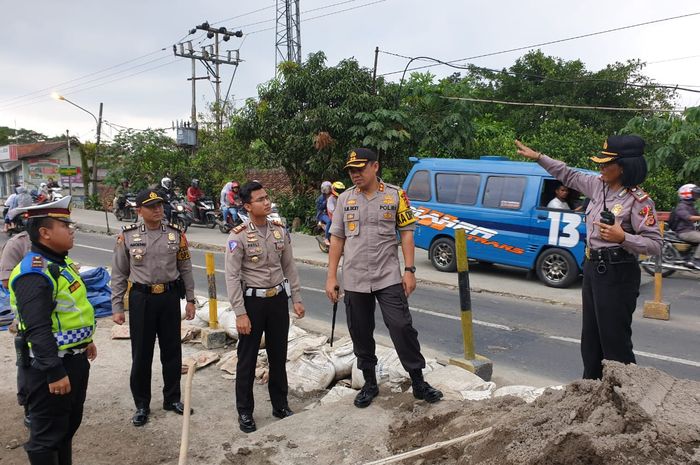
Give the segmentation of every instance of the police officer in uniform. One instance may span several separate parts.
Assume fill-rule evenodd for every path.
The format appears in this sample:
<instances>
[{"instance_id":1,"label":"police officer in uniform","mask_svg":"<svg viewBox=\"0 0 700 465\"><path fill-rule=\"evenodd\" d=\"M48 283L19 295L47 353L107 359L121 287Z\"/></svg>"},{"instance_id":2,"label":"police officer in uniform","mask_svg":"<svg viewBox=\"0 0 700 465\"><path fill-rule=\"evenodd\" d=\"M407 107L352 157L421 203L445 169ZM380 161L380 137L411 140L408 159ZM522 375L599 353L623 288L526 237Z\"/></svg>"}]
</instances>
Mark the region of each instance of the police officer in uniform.
<instances>
[{"instance_id":1,"label":"police officer in uniform","mask_svg":"<svg viewBox=\"0 0 700 465\"><path fill-rule=\"evenodd\" d=\"M586 195L590 200L586 210L586 229L587 245L582 294L583 314L581 349L584 368L583 379L598 379L602 377L602 359L635 364L631 334L631 324L640 285L640 270L637 259L639 254L658 255L661 249L662 240L656 218L654 202L638 185L646 178L647 166L643 157L644 139L634 135L609 136L600 155L590 157L600 167L600 176L590 175L571 169L561 162L539 153L516 141L518 154L534 160L562 183Z\"/></svg>"},{"instance_id":2,"label":"police officer in uniform","mask_svg":"<svg viewBox=\"0 0 700 465\"><path fill-rule=\"evenodd\" d=\"M139 193L136 198L137 211L143 221L122 228L122 233L118 236L113 255L112 288L113 321L118 324L124 324L124 297L130 280L131 286L128 298L130 315L129 320L132 354L130 385L136 408L132 421L135 426L142 426L147 423L150 412L151 388L151 368L156 336L158 337L164 382L163 395L163 409L183 415L184 406L180 400L181 390L180 385L182 364L180 299L187 298L186 319L193 320L195 311L194 284L191 261L186 238L177 226L163 222L163 198L154 190L147 189Z\"/></svg>"},{"instance_id":3,"label":"police officer in uniform","mask_svg":"<svg viewBox=\"0 0 700 465\"><path fill-rule=\"evenodd\" d=\"M31 249L31 243L27 230L22 232L10 238L6 243L2 251L0 258L0 280L4 288L8 290L9 279L11 272L15 267ZM25 415L24 420L25 426L30 427L30 417L28 413L28 406L26 402L26 393L24 387L23 374L23 370L18 370L18 381L17 379L18 391L17 396L19 405L23 406ZM14 331L16 320L9 330Z\"/></svg>"},{"instance_id":4,"label":"police officer in uniform","mask_svg":"<svg viewBox=\"0 0 700 465\"><path fill-rule=\"evenodd\" d=\"M72 439L81 422L90 369L89 361L94 360L98 352L92 340L95 328L94 310L87 298L86 288L74 264L67 254L73 246L74 235L69 207L70 195L55 202L26 208L28 219L27 231L32 244L30 251L13 270L9 278L11 304L19 319L18 368L22 374L31 421L29 441L25 445L30 464L70 465L72 461Z\"/></svg>"},{"instance_id":5,"label":"police officer in uniform","mask_svg":"<svg viewBox=\"0 0 700 465\"><path fill-rule=\"evenodd\" d=\"M375 354L374 323L375 298L379 303L386 324L402 365L411 377L414 397L432 403L442 399L442 393L423 380L422 370L425 366L416 331L413 327L407 298L416 288L413 233L415 220L406 193L398 187L385 183L377 177L379 166L377 154L365 147L351 151L345 167L355 185L339 196L330 229L331 241L326 289L327 295L332 302L339 300L337 270L341 256L344 255L343 270L343 283L348 326L358 361L358 367L363 373L366 382L354 400L355 407L363 408L369 406L378 393L375 369L377 358ZM401 247L405 264L403 277L400 271L396 233L398 229L401 239Z\"/></svg>"},{"instance_id":6,"label":"police officer in uniform","mask_svg":"<svg viewBox=\"0 0 700 465\"><path fill-rule=\"evenodd\" d=\"M300 319L306 312L302 302L300 282L293 255L289 234L281 223L268 220L267 216L271 211L271 201L266 191L260 183L255 181L246 183L240 190L240 196L251 220L234 228L228 238L225 255L225 269L227 290L230 303L237 317L236 322L239 338L237 347L236 400L240 429L245 433L255 432L253 388L257 358L262 335L265 334L265 344L269 365L269 390L273 416L282 419L293 414L288 405L287 398L288 391L286 366L289 317L287 300L291 297L295 314Z\"/></svg>"}]
</instances>

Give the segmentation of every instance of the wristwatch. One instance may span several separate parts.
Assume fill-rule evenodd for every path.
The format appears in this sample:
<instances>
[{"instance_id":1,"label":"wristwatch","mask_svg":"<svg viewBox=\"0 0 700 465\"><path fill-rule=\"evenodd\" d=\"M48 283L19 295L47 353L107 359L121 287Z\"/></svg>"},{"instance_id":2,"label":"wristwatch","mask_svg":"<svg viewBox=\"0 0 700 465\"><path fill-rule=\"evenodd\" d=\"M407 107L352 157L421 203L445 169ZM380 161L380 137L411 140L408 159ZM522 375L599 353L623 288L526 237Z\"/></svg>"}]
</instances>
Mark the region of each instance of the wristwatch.
<instances>
[{"instance_id":1,"label":"wristwatch","mask_svg":"<svg viewBox=\"0 0 700 465\"><path fill-rule=\"evenodd\" d=\"M193 300L187 300L187 304L188 303L196 304L197 303L196 299L191 299Z\"/></svg>"},{"instance_id":2,"label":"wristwatch","mask_svg":"<svg viewBox=\"0 0 700 465\"><path fill-rule=\"evenodd\" d=\"M404 268L405 273L406 272L410 272L415 274L416 270L416 268L417 267L413 266L408 267L408 266Z\"/></svg>"}]
</instances>

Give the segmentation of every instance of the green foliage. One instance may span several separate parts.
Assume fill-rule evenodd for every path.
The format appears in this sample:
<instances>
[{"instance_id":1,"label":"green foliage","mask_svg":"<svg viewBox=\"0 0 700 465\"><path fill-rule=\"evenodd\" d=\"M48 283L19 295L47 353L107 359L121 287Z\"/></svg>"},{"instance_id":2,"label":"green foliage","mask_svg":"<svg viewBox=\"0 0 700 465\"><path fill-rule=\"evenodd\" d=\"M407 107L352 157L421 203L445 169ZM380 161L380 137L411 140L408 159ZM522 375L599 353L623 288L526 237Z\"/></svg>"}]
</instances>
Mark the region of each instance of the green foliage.
<instances>
[{"instance_id":1,"label":"green foliage","mask_svg":"<svg viewBox=\"0 0 700 465\"><path fill-rule=\"evenodd\" d=\"M0 146L11 144L24 144L33 143L46 140L56 140L60 139L60 136L51 138L41 133L32 130L21 128L17 129L1 126L0 127Z\"/></svg>"},{"instance_id":2,"label":"green foliage","mask_svg":"<svg viewBox=\"0 0 700 465\"><path fill-rule=\"evenodd\" d=\"M315 200L317 196L312 193L294 194L285 194L272 192L271 196L278 207L280 215L285 218L290 226L295 217L302 219L301 228L302 233L311 231L315 224Z\"/></svg>"},{"instance_id":3,"label":"green foliage","mask_svg":"<svg viewBox=\"0 0 700 465\"><path fill-rule=\"evenodd\" d=\"M584 168L595 168L589 160L589 156L599 152L607 136L583 125L580 121L572 119L567 120L548 120L541 125L538 131L528 142L539 151L550 155L565 162L569 165Z\"/></svg>"}]
</instances>

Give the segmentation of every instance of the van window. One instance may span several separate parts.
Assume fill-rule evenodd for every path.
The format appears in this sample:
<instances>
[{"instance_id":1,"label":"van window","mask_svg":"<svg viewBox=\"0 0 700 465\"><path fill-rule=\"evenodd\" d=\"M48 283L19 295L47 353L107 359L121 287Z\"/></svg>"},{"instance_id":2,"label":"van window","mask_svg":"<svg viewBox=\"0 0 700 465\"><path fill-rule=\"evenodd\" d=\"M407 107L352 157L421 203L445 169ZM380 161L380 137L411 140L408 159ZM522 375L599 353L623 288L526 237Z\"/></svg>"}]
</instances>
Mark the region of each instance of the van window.
<instances>
[{"instance_id":1,"label":"van window","mask_svg":"<svg viewBox=\"0 0 700 465\"><path fill-rule=\"evenodd\" d=\"M449 203L465 205L475 205L480 184L480 176L469 174L451 174L441 173L436 175L436 181L437 201L444 203Z\"/></svg>"},{"instance_id":2,"label":"van window","mask_svg":"<svg viewBox=\"0 0 700 465\"><path fill-rule=\"evenodd\" d=\"M430 192L429 175L428 171L423 170L415 172L407 189L407 195L411 200L424 201L429 201L431 196Z\"/></svg>"},{"instance_id":3,"label":"van window","mask_svg":"<svg viewBox=\"0 0 700 465\"><path fill-rule=\"evenodd\" d=\"M526 182L524 177L492 176L488 178L484 195L483 202L484 207L517 210L521 208Z\"/></svg>"}]
</instances>

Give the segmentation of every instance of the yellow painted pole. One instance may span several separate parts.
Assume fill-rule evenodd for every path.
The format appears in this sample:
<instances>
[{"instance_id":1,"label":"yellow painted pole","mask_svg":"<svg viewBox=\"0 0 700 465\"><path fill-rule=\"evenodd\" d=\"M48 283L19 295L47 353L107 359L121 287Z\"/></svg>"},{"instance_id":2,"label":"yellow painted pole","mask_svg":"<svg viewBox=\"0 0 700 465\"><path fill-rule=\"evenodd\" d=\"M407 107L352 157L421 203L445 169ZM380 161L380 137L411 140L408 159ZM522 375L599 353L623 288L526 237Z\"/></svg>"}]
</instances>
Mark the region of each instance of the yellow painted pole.
<instances>
[{"instance_id":1,"label":"yellow painted pole","mask_svg":"<svg viewBox=\"0 0 700 465\"><path fill-rule=\"evenodd\" d=\"M209 327L213 329L218 329L218 323L217 298L215 275L215 267L214 254L208 251L205 255L208 286L209 306Z\"/></svg>"},{"instance_id":2,"label":"yellow painted pole","mask_svg":"<svg viewBox=\"0 0 700 465\"><path fill-rule=\"evenodd\" d=\"M663 249L662 252L657 258L657 263L655 271L655 294L654 302L662 302L662 259ZM664 234L664 221L659 222L659 226L662 238Z\"/></svg>"},{"instance_id":3,"label":"yellow painted pole","mask_svg":"<svg viewBox=\"0 0 700 465\"><path fill-rule=\"evenodd\" d=\"M455 232L455 240L457 260L458 282L461 312L461 321L463 336L465 360L475 360L475 351L473 333L472 313L467 250L466 235L464 229L457 229Z\"/></svg>"}]
</instances>

